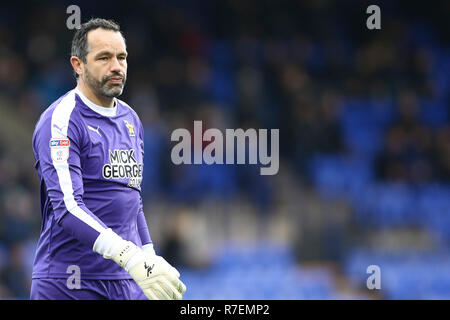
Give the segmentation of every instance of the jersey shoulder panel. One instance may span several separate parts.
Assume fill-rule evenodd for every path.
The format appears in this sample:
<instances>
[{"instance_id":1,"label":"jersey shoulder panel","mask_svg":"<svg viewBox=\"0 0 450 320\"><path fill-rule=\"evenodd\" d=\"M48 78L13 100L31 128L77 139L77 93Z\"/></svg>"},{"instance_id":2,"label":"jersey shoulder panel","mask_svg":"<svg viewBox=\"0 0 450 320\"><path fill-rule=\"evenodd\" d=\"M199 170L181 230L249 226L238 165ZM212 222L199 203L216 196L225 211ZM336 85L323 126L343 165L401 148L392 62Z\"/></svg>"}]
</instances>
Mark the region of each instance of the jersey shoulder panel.
<instances>
[{"instance_id":1,"label":"jersey shoulder panel","mask_svg":"<svg viewBox=\"0 0 450 320\"><path fill-rule=\"evenodd\" d=\"M50 139L62 139L69 138L73 144L81 144L84 134L80 120L79 111L77 107L74 90L71 90L53 103L43 112L37 123L33 136L33 145L39 140L43 140L43 142L48 143Z\"/></svg>"}]
</instances>

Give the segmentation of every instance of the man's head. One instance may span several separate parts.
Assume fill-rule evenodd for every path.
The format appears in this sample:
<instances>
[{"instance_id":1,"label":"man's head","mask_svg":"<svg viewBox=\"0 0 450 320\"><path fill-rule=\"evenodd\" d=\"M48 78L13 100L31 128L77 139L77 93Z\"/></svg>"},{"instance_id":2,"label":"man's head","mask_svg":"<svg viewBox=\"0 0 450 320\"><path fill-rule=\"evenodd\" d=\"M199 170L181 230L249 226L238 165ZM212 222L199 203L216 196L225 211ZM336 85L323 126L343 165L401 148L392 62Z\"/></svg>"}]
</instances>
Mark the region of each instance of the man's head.
<instances>
[{"instance_id":1,"label":"man's head","mask_svg":"<svg viewBox=\"0 0 450 320\"><path fill-rule=\"evenodd\" d=\"M110 20L96 18L82 24L75 34L72 41L71 56L71 61L77 81L82 81L97 95L111 98L119 96L122 92L126 81L127 69L127 54L125 40L120 30L119 25Z\"/></svg>"}]
</instances>

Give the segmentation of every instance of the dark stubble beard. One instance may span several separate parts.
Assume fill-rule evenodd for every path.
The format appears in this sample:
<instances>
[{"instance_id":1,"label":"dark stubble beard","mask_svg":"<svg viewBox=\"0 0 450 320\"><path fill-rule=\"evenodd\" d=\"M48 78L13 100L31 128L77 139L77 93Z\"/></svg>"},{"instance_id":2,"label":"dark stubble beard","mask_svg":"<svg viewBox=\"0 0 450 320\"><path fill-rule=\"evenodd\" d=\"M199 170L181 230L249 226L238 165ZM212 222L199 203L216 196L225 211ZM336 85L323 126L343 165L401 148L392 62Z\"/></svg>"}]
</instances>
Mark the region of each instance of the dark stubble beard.
<instances>
[{"instance_id":1,"label":"dark stubble beard","mask_svg":"<svg viewBox=\"0 0 450 320\"><path fill-rule=\"evenodd\" d=\"M105 76L100 80L98 80L91 74L87 68L85 70L85 76L84 80L92 89L95 93L95 94L110 98L118 97L122 94L126 81L126 75L122 73L116 72L112 74ZM119 76L123 78L122 84L112 84L108 83L109 79L116 76Z\"/></svg>"}]
</instances>

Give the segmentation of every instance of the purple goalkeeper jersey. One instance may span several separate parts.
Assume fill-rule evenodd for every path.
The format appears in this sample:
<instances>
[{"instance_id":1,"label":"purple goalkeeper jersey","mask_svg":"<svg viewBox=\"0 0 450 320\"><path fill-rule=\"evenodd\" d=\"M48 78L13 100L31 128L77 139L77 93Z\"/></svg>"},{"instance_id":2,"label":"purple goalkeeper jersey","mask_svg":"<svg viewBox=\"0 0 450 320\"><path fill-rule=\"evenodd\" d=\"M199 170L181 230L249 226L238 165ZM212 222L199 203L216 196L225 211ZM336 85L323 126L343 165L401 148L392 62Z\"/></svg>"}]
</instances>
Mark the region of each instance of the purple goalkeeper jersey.
<instances>
[{"instance_id":1,"label":"purple goalkeeper jersey","mask_svg":"<svg viewBox=\"0 0 450 320\"><path fill-rule=\"evenodd\" d=\"M151 242L143 212L140 186L143 174L143 127L136 113L122 101L116 98L114 108L101 108L90 101L76 88L63 95L43 112L36 126L33 138L33 150L36 162L35 166L40 179L41 195L41 229L33 269L32 278L67 278L70 274L71 266L75 265L79 267L82 279L131 279L128 273L113 261L104 258L93 250L93 244L101 231L109 227L124 239L129 240L140 246Z\"/></svg>"}]
</instances>

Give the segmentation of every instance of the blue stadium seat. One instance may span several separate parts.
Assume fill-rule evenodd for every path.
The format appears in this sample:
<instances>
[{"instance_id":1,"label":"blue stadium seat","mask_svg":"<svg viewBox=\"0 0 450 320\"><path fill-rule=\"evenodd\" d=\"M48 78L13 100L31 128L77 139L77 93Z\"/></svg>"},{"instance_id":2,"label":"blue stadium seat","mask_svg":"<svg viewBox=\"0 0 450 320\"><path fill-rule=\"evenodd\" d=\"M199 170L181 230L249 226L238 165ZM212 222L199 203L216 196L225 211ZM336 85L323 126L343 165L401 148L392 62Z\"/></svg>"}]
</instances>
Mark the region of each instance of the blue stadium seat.
<instances>
[{"instance_id":1,"label":"blue stadium seat","mask_svg":"<svg viewBox=\"0 0 450 320\"><path fill-rule=\"evenodd\" d=\"M422 123L428 126L438 128L436 127L441 127L449 123L449 113L448 115L449 110L445 101L420 99L420 118Z\"/></svg>"},{"instance_id":2,"label":"blue stadium seat","mask_svg":"<svg viewBox=\"0 0 450 320\"><path fill-rule=\"evenodd\" d=\"M381 274L381 286L384 296L388 299L429 299L433 297L439 297L442 299L450 299L450 276L448 272L450 265L450 252L446 251L424 252L390 252L375 251L365 248L359 248L350 253L345 260L345 273L353 280L356 285L364 286L367 278L366 269L368 265L373 264L380 266Z\"/></svg>"},{"instance_id":3,"label":"blue stadium seat","mask_svg":"<svg viewBox=\"0 0 450 320\"><path fill-rule=\"evenodd\" d=\"M414 226L421 225L422 213L418 207L417 200L418 194L414 189L404 184L377 183L368 187L360 192L360 196L354 204L357 220L363 223L369 223L382 228L387 228L403 226Z\"/></svg>"},{"instance_id":4,"label":"blue stadium seat","mask_svg":"<svg viewBox=\"0 0 450 320\"><path fill-rule=\"evenodd\" d=\"M432 185L423 189L418 198L418 206L422 214L423 225L431 231L435 235L444 241L450 241L450 196L449 198L450 190L450 186L446 185Z\"/></svg>"},{"instance_id":5,"label":"blue stadium seat","mask_svg":"<svg viewBox=\"0 0 450 320\"><path fill-rule=\"evenodd\" d=\"M340 120L341 127L344 137L345 144L351 152L358 154L373 155L382 148L384 139L384 130L389 123L394 119L394 114L393 101L390 99L375 100L363 99L358 100L347 100L342 103L343 111Z\"/></svg>"},{"instance_id":6,"label":"blue stadium seat","mask_svg":"<svg viewBox=\"0 0 450 320\"><path fill-rule=\"evenodd\" d=\"M270 300L285 299L334 299L336 295L332 275L326 270L314 270L302 269L295 265L293 255L289 247L266 243L256 245L242 245L238 247L231 245L218 254L212 268L206 271L197 271L186 269L179 270L182 274L182 279L188 285L189 289L184 298L188 300L193 299L226 299L245 300L254 299ZM214 282L214 286L209 285Z\"/></svg>"},{"instance_id":7,"label":"blue stadium seat","mask_svg":"<svg viewBox=\"0 0 450 320\"><path fill-rule=\"evenodd\" d=\"M435 91L435 95L437 98L448 99L448 92L450 88L450 80L448 76L450 73L450 55L447 51L441 50L437 50L440 52L435 53L434 56L435 63L434 64L432 74L432 80L434 84Z\"/></svg>"},{"instance_id":8,"label":"blue stadium seat","mask_svg":"<svg viewBox=\"0 0 450 320\"><path fill-rule=\"evenodd\" d=\"M313 181L318 191L323 197L330 198L337 196L347 196L351 199L359 197L359 192L367 188L373 179L373 174L371 168L372 164L370 160L363 158L323 155L319 155L312 160L310 164L310 170Z\"/></svg>"}]
</instances>

